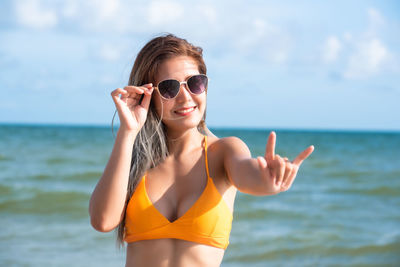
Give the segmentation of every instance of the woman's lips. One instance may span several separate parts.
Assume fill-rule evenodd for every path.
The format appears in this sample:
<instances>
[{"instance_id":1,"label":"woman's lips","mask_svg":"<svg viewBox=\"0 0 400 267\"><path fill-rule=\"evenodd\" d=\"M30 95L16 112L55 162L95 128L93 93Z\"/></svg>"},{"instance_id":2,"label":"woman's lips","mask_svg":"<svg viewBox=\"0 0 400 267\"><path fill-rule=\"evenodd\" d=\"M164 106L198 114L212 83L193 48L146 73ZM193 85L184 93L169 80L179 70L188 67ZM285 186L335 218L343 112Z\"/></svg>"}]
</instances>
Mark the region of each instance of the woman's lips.
<instances>
[{"instance_id":1,"label":"woman's lips","mask_svg":"<svg viewBox=\"0 0 400 267\"><path fill-rule=\"evenodd\" d=\"M184 115L185 116L189 114L195 110L196 106L192 106L194 107L180 109L174 112L180 115Z\"/></svg>"}]
</instances>

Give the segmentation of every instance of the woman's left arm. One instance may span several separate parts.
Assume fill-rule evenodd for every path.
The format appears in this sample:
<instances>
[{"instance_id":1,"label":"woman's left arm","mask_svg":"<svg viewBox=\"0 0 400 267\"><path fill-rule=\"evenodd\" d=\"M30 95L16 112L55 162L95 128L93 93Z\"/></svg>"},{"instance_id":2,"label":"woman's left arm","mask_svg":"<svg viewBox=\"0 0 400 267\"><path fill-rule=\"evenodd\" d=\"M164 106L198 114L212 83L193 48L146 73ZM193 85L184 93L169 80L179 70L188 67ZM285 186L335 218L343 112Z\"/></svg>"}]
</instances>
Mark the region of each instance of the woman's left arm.
<instances>
[{"instance_id":1,"label":"woman's left arm","mask_svg":"<svg viewBox=\"0 0 400 267\"><path fill-rule=\"evenodd\" d=\"M252 158L249 150L246 144L238 138L234 137L225 138L224 143L224 166L229 180L238 190L244 193L255 195L271 195L288 190L291 186L297 174L299 168L302 163L314 150L314 146L310 146L298 155L292 162L287 159L275 154L276 135L274 131L269 136L264 157Z\"/></svg>"}]
</instances>

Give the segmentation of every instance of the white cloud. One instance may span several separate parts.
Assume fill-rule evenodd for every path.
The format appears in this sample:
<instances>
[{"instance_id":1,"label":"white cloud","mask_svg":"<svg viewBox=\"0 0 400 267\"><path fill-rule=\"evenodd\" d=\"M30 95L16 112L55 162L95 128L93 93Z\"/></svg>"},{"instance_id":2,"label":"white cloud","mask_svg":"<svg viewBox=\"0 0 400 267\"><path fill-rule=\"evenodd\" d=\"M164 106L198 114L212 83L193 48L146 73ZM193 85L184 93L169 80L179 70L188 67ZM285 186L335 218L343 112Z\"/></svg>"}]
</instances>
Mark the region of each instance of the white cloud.
<instances>
[{"instance_id":1,"label":"white cloud","mask_svg":"<svg viewBox=\"0 0 400 267\"><path fill-rule=\"evenodd\" d=\"M380 36L381 29L386 23L384 18L379 11L373 8L369 8L365 11L368 18L368 24L365 30L359 34L355 34L345 31L342 36L342 41L337 37L332 35L325 40L323 47L323 51L322 58L324 62L331 63L341 59L341 62L345 62L343 67L341 67L341 72L344 78L351 79L362 79L371 77L372 75L376 75L385 71L396 71L397 67L395 62L396 55L389 50Z\"/></svg>"},{"instance_id":2,"label":"white cloud","mask_svg":"<svg viewBox=\"0 0 400 267\"><path fill-rule=\"evenodd\" d=\"M66 1L65 0L64 5L61 9L61 13L64 17L73 19L74 18L76 17L79 11L79 6L78 2L69 0L71 1Z\"/></svg>"},{"instance_id":3,"label":"white cloud","mask_svg":"<svg viewBox=\"0 0 400 267\"><path fill-rule=\"evenodd\" d=\"M25 27L32 28L45 29L52 28L57 25L61 25L61 27L79 31L104 32L117 32L122 33L131 32L134 25L138 29L139 22L144 20L143 9L141 4L134 8L130 2L122 4L120 0L88 0L84 1L76 0L61 1L31 0L19 0L15 2L14 9L18 24Z\"/></svg>"},{"instance_id":4,"label":"white cloud","mask_svg":"<svg viewBox=\"0 0 400 267\"><path fill-rule=\"evenodd\" d=\"M273 16L271 9L263 6L267 13L256 10L252 12L243 12L251 10L246 7L231 6L211 1L205 2L186 2L175 0L137 0L133 2L122 0L89 0L85 1L73 0L58 2L46 0L17 0L15 7L16 15L20 24L24 26L38 28L50 28L60 24L65 29L82 32L106 34L118 38L117 34L129 36L130 40L137 38L141 35L146 36L160 32L169 31L198 42L209 51L214 50L216 55L239 57L246 60L253 60L266 63L286 64L291 57L298 57L303 44L299 42L293 42L297 32L296 26L291 29L290 23L283 24ZM380 30L385 23L385 19L377 8L369 8L364 11L368 19L368 26L362 34L345 32L341 35L328 36L322 45L322 60L327 63L339 62L347 64L338 71L348 78L355 78L380 72L392 63L390 57L394 55L384 43L383 38L379 38ZM122 55L132 48L118 49L110 45L100 45L93 54L109 61L121 59ZM194 9L196 13L189 14Z\"/></svg>"},{"instance_id":5,"label":"white cloud","mask_svg":"<svg viewBox=\"0 0 400 267\"><path fill-rule=\"evenodd\" d=\"M250 24L243 25L243 34L239 36L235 36L231 37L236 40L236 49L242 54L246 56L249 54L258 58L276 63L283 63L287 61L291 47L291 36L282 29L276 25L268 22L264 19L260 18L254 18Z\"/></svg>"},{"instance_id":6,"label":"white cloud","mask_svg":"<svg viewBox=\"0 0 400 267\"><path fill-rule=\"evenodd\" d=\"M348 42L352 41L352 39L353 37L351 33L347 32L346 31L343 35L343 39Z\"/></svg>"},{"instance_id":7,"label":"white cloud","mask_svg":"<svg viewBox=\"0 0 400 267\"><path fill-rule=\"evenodd\" d=\"M114 45L105 44L104 46L103 44L99 51L99 56L103 59L107 60L108 61L115 61L119 59L120 59L121 53L120 49Z\"/></svg>"},{"instance_id":8,"label":"white cloud","mask_svg":"<svg viewBox=\"0 0 400 267\"><path fill-rule=\"evenodd\" d=\"M64 6L58 6L62 15L67 18L71 19L75 19L85 17L89 17L88 19L96 21L106 21L113 20L118 18L118 13L121 12L121 5L120 0L87 0L83 2L78 0L69 0L64 2Z\"/></svg>"},{"instance_id":9,"label":"white cloud","mask_svg":"<svg viewBox=\"0 0 400 267\"><path fill-rule=\"evenodd\" d=\"M137 9L133 9L129 4L121 4L120 0L91 0L85 1L73 0L69 0L67 5L64 6L62 12L65 16L65 18L72 22L81 29L93 32L100 32L125 33L129 32L131 28L138 25L137 15L136 13L140 14Z\"/></svg>"},{"instance_id":10,"label":"white cloud","mask_svg":"<svg viewBox=\"0 0 400 267\"><path fill-rule=\"evenodd\" d=\"M91 7L95 8L97 16L102 20L106 20L110 19L117 18L117 13L120 7L120 3L119 0L89 0L91 1L86 0L89 4Z\"/></svg>"},{"instance_id":11,"label":"white cloud","mask_svg":"<svg viewBox=\"0 0 400 267\"><path fill-rule=\"evenodd\" d=\"M216 10L213 6L207 5L197 5L195 9L196 11L197 9L200 15L200 16L204 17L207 22L211 24L216 23L217 18L217 14Z\"/></svg>"},{"instance_id":12,"label":"white cloud","mask_svg":"<svg viewBox=\"0 0 400 267\"><path fill-rule=\"evenodd\" d=\"M377 9L373 8L368 8L367 10L369 25L369 31L372 33L379 29L381 27L385 25L385 20L384 18Z\"/></svg>"},{"instance_id":13,"label":"white cloud","mask_svg":"<svg viewBox=\"0 0 400 267\"><path fill-rule=\"evenodd\" d=\"M54 9L44 7L39 0L21 0L15 2L15 13L17 21L20 24L31 28L40 29L52 28L57 24L58 20L57 14Z\"/></svg>"},{"instance_id":14,"label":"white cloud","mask_svg":"<svg viewBox=\"0 0 400 267\"><path fill-rule=\"evenodd\" d=\"M382 42L378 39L373 39L357 44L356 51L353 55L350 56L347 69L343 75L347 78L361 78L366 77L371 74L375 74L379 72L389 58L389 54L388 50Z\"/></svg>"},{"instance_id":15,"label":"white cloud","mask_svg":"<svg viewBox=\"0 0 400 267\"><path fill-rule=\"evenodd\" d=\"M326 39L323 50L323 58L324 62L328 62L327 63L336 61L338 57L340 50L341 52L342 47L341 43L336 36L331 36Z\"/></svg>"},{"instance_id":16,"label":"white cloud","mask_svg":"<svg viewBox=\"0 0 400 267\"><path fill-rule=\"evenodd\" d=\"M382 14L376 8L368 8L366 12L368 17L368 28L359 36L354 36L349 33L345 33L345 38L349 47L349 51L354 51L348 56L347 66L343 74L345 78L352 79L366 78L380 73L384 70L396 69L393 63L394 56L379 36L382 28L386 23Z\"/></svg>"},{"instance_id":17,"label":"white cloud","mask_svg":"<svg viewBox=\"0 0 400 267\"><path fill-rule=\"evenodd\" d=\"M157 1L152 1L149 7L149 20L150 24L155 25L161 25L177 21L178 19L182 18L183 12L184 14L184 9L182 5L176 2L163 0L155 0Z\"/></svg>"}]
</instances>

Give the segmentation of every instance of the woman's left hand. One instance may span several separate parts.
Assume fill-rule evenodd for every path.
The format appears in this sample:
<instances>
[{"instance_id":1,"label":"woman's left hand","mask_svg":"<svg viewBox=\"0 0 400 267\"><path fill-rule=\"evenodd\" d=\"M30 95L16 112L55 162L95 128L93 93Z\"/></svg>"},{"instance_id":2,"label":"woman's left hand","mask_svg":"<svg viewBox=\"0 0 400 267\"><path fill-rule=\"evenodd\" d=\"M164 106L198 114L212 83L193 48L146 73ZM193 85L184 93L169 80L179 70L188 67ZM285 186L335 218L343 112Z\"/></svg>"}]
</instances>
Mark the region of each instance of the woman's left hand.
<instances>
[{"instance_id":1,"label":"woman's left hand","mask_svg":"<svg viewBox=\"0 0 400 267\"><path fill-rule=\"evenodd\" d=\"M291 186L297 174L299 168L302 163L314 150L314 146L310 146L299 154L292 162L285 157L283 158L277 154L275 154L275 150L276 136L275 132L271 132L269 136L266 148L265 156L257 158L262 170L264 179L267 184L267 190L272 192L277 193L288 190Z\"/></svg>"}]
</instances>

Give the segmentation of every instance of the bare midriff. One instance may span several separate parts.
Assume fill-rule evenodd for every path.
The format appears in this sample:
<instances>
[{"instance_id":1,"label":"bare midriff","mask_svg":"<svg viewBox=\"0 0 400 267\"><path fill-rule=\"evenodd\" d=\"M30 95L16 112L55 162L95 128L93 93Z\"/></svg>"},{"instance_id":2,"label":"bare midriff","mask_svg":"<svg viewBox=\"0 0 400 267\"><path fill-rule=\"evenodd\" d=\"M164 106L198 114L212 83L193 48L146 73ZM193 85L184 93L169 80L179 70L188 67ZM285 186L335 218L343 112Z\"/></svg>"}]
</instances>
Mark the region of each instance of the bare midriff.
<instances>
[{"instance_id":1,"label":"bare midriff","mask_svg":"<svg viewBox=\"0 0 400 267\"><path fill-rule=\"evenodd\" d=\"M185 267L189 266L194 267L201 267L205 266L210 267L217 267L221 265L225 250L219 248L178 239L155 239L153 240L145 240L129 243L127 248L126 267L135 267L139 266L154 267Z\"/></svg>"}]
</instances>

